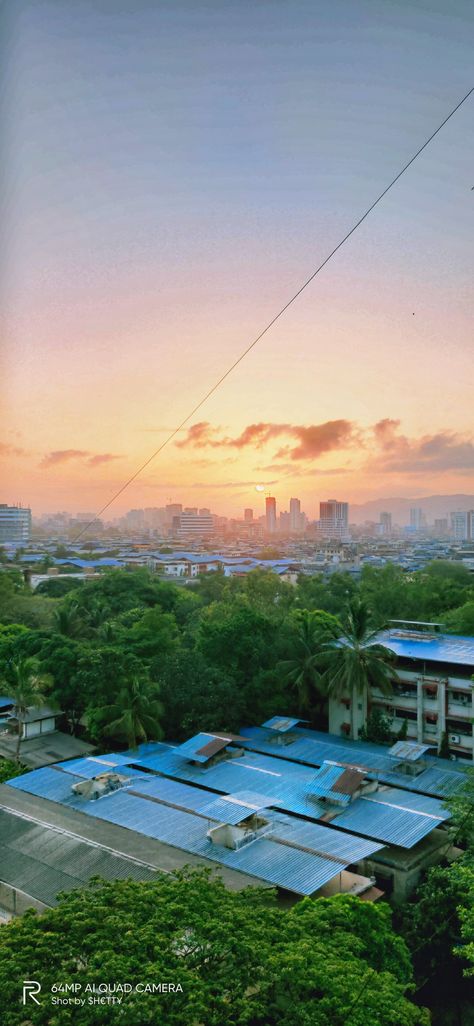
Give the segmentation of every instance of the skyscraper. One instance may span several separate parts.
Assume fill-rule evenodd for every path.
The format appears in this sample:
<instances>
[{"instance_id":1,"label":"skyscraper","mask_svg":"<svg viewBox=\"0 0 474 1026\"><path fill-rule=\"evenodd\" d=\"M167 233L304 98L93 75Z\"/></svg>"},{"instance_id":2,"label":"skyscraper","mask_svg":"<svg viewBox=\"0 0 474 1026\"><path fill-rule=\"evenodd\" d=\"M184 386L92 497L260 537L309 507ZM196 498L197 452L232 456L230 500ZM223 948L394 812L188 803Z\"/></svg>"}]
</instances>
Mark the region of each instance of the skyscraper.
<instances>
[{"instance_id":1,"label":"skyscraper","mask_svg":"<svg viewBox=\"0 0 474 1026\"><path fill-rule=\"evenodd\" d=\"M387 512L380 512L380 525L382 534L387 535L391 533L392 529L392 517L391 513Z\"/></svg>"},{"instance_id":2,"label":"skyscraper","mask_svg":"<svg viewBox=\"0 0 474 1026\"><path fill-rule=\"evenodd\" d=\"M301 501L297 498L290 498L290 530L292 533L296 533L302 530Z\"/></svg>"},{"instance_id":3,"label":"skyscraper","mask_svg":"<svg viewBox=\"0 0 474 1026\"><path fill-rule=\"evenodd\" d=\"M276 513L276 500L274 497L268 496L265 501L266 513L266 531L269 533L275 533L277 524Z\"/></svg>"},{"instance_id":4,"label":"skyscraper","mask_svg":"<svg viewBox=\"0 0 474 1026\"><path fill-rule=\"evenodd\" d=\"M244 509L244 521L248 523L253 521L253 509L249 508L245 508L247 509Z\"/></svg>"},{"instance_id":5,"label":"skyscraper","mask_svg":"<svg viewBox=\"0 0 474 1026\"><path fill-rule=\"evenodd\" d=\"M0 543L7 542L28 543L30 539L31 529L31 509L17 506L9 506L6 504L0 504Z\"/></svg>"},{"instance_id":6,"label":"skyscraper","mask_svg":"<svg viewBox=\"0 0 474 1026\"><path fill-rule=\"evenodd\" d=\"M348 527L349 517L349 504L346 502L342 502L332 499L325 502L320 502L320 513L319 528L321 533L326 537L332 539L349 540L350 538Z\"/></svg>"},{"instance_id":7,"label":"skyscraper","mask_svg":"<svg viewBox=\"0 0 474 1026\"><path fill-rule=\"evenodd\" d=\"M451 513L451 530L455 540L460 541L469 541L474 540L474 511L458 511Z\"/></svg>"},{"instance_id":8,"label":"skyscraper","mask_svg":"<svg viewBox=\"0 0 474 1026\"><path fill-rule=\"evenodd\" d=\"M422 509L420 508L410 508L410 527L412 530L419 531L423 530L426 526L426 519Z\"/></svg>"}]
</instances>

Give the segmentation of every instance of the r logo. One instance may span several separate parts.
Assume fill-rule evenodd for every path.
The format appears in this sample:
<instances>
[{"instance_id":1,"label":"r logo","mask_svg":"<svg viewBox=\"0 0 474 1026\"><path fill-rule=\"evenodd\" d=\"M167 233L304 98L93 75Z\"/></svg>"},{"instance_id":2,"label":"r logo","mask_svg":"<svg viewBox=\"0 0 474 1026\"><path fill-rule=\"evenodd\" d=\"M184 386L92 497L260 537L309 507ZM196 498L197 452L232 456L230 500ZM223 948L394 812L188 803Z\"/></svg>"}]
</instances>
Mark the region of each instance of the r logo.
<instances>
[{"instance_id":1,"label":"r logo","mask_svg":"<svg viewBox=\"0 0 474 1026\"><path fill-rule=\"evenodd\" d=\"M27 994L29 998L39 1005L40 1003L35 995L40 993L41 989L41 985L39 982L30 980L31 981L23 981L23 999L22 997L23 1004L26 1004Z\"/></svg>"}]
</instances>

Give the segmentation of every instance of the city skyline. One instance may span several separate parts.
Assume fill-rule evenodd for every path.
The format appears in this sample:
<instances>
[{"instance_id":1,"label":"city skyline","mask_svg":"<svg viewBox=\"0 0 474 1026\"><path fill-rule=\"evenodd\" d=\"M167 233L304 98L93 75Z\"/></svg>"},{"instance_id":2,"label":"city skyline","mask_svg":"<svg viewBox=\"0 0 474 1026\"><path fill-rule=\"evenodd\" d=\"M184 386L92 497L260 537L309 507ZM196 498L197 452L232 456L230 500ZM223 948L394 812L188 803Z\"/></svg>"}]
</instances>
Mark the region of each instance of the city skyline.
<instances>
[{"instance_id":1,"label":"city skyline","mask_svg":"<svg viewBox=\"0 0 474 1026\"><path fill-rule=\"evenodd\" d=\"M342 2L336 19L333 4L299 0L290 8L273 0L263 8L243 1L244 12L212 3L195 18L192 3L155 7L139 0L132 12L115 5L24 3L19 15L10 10L6 28L16 61L6 78L6 179L11 188L6 220L6 334L2 370L5 394L2 475L8 494L44 512L80 502L97 512L144 462L344 234L464 93L469 62L469 4L455 1L447 19L442 9L398 3L395 29L392 5ZM352 505L372 498L473 492L471 239L473 206L469 101L454 117L354 237L199 414L110 510L111 518L132 507L162 504L181 491L201 507L214 494L224 514L250 504L257 484L277 497L298 493L305 508L315 509L323 495L343 494Z\"/></svg>"}]
</instances>

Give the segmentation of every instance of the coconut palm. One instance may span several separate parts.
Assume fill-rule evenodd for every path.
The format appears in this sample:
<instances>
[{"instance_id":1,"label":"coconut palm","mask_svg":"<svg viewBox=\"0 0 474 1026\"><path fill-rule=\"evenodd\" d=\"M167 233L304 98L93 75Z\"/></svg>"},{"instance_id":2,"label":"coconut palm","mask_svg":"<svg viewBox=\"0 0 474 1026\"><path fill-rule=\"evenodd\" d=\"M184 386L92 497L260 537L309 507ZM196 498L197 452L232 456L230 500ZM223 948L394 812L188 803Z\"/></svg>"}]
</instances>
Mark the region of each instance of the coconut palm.
<instances>
[{"instance_id":1,"label":"coconut palm","mask_svg":"<svg viewBox=\"0 0 474 1026\"><path fill-rule=\"evenodd\" d=\"M296 691L300 712L307 712L311 710L315 701L324 692L321 685L322 675L322 666L321 659L325 643L340 634L340 624L334 616L323 611L302 609L293 614L294 633L291 638L292 658L280 662L278 667L285 681Z\"/></svg>"},{"instance_id":2,"label":"coconut palm","mask_svg":"<svg viewBox=\"0 0 474 1026\"><path fill-rule=\"evenodd\" d=\"M370 697L371 687L377 687L385 696L392 693L392 681L396 676L393 666L394 656L392 652L376 641L378 632L372 628L370 617L370 612L365 602L356 597L349 602L343 624L343 630L339 639L328 642L324 647L326 669L323 677L328 696L335 698L350 697L351 705L351 737L356 738L356 719L355 712L358 699Z\"/></svg>"},{"instance_id":3,"label":"coconut palm","mask_svg":"<svg viewBox=\"0 0 474 1026\"><path fill-rule=\"evenodd\" d=\"M9 662L6 674L3 681L8 689L9 696L13 699L15 716L19 717L24 716L29 708L44 705L46 701L44 693L44 688L49 679L47 675L41 675L38 660L32 657L19 656ZM18 735L15 755L16 761L20 761L21 732L22 728L20 720L18 720Z\"/></svg>"},{"instance_id":4,"label":"coconut palm","mask_svg":"<svg viewBox=\"0 0 474 1026\"><path fill-rule=\"evenodd\" d=\"M158 740L162 735L160 721L163 711L161 702L157 699L158 691L158 686L147 681L135 677L121 687L113 704L103 707L99 712L99 716L102 721L106 720L106 725L103 729L104 734L126 739L129 748L136 749L139 741Z\"/></svg>"},{"instance_id":5,"label":"coconut palm","mask_svg":"<svg viewBox=\"0 0 474 1026\"><path fill-rule=\"evenodd\" d=\"M76 638L84 633L84 624L80 614L78 603L71 603L71 604L55 610L53 614L54 624L56 632L64 636L72 638Z\"/></svg>"}]
</instances>

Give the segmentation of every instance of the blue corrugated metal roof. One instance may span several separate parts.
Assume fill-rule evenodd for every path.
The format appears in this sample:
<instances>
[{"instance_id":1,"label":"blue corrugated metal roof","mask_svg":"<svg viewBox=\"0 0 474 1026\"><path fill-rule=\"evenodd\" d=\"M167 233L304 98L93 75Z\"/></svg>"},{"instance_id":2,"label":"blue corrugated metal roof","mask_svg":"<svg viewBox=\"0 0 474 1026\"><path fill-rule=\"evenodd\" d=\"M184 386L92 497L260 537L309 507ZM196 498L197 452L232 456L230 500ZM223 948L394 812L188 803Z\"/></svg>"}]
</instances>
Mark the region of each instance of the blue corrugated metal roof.
<instances>
[{"instance_id":1,"label":"blue corrugated metal roof","mask_svg":"<svg viewBox=\"0 0 474 1026\"><path fill-rule=\"evenodd\" d=\"M352 796L348 793L343 793L332 788L344 773L343 768L339 765L325 762L318 772L314 776L308 785L308 794L313 794L318 797L323 797L346 805L350 803Z\"/></svg>"},{"instance_id":2,"label":"blue corrugated metal roof","mask_svg":"<svg viewBox=\"0 0 474 1026\"><path fill-rule=\"evenodd\" d=\"M6 708L6 707L14 705L14 701L13 699L6 696L2 696L1 698L0 696L0 709Z\"/></svg>"},{"instance_id":3,"label":"blue corrugated metal roof","mask_svg":"<svg viewBox=\"0 0 474 1026\"><path fill-rule=\"evenodd\" d=\"M187 759L202 763L206 763L211 758L211 754L200 754L200 750L212 742L216 740L216 734L208 733L201 732L186 741L175 749L175 754ZM221 747L227 747L224 743Z\"/></svg>"},{"instance_id":4,"label":"blue corrugated metal roof","mask_svg":"<svg viewBox=\"0 0 474 1026\"><path fill-rule=\"evenodd\" d=\"M442 821L423 815L418 814L413 810L406 810L381 802L370 800L371 796L366 798L362 796L333 820L331 822L341 828L371 837L375 837L388 844L410 849L430 833L435 827L440 826Z\"/></svg>"},{"instance_id":5,"label":"blue corrugated metal roof","mask_svg":"<svg viewBox=\"0 0 474 1026\"><path fill-rule=\"evenodd\" d=\"M185 763L171 752L143 759L143 765L152 767L154 771L218 791L229 794L243 788L264 789L268 797L278 801L279 806L286 811L317 820L328 813L328 805L310 791L315 776L313 769L282 759L276 759L250 751L241 758L223 761L213 766L206 768ZM405 813L403 798L406 793L398 789L393 789L399 796L399 808L391 807L382 819L381 811L361 797L353 800L347 810L354 819L346 819L346 811L337 813L331 823L339 828L351 830L387 843L409 848L438 825L436 820L415 809ZM435 803L432 808L442 809L441 801L430 799ZM352 822L357 823L357 827L350 826Z\"/></svg>"},{"instance_id":6,"label":"blue corrugated metal roof","mask_svg":"<svg viewBox=\"0 0 474 1026\"><path fill-rule=\"evenodd\" d=\"M426 767L417 777L410 777L397 771L394 761L388 754L387 747L368 742L354 741L334 735L311 730L305 727L294 727L294 738L289 745L276 744L270 740L270 732L262 727L246 727L242 732L246 740L242 742L242 747L287 761L315 766L320 766L325 761L337 761L360 765L368 769L368 776L382 781L400 786L402 789L440 796L445 796L453 793L464 786L465 776L462 768L430 755L426 755Z\"/></svg>"},{"instance_id":7,"label":"blue corrugated metal roof","mask_svg":"<svg viewBox=\"0 0 474 1026\"><path fill-rule=\"evenodd\" d=\"M77 778L49 767L45 771L38 770L10 782L12 786L68 804L72 804L85 814L122 826L171 845L302 895L312 894L337 875L347 866L381 849L379 845L337 833L328 827L293 822L291 818L279 815L269 822L272 831L237 850L229 849L208 839L206 821L192 813L154 802L151 807L144 794L137 796L124 789L116 791L97 801L88 801L75 796L67 802L65 788L70 793L71 783ZM171 787L172 782L158 779L139 786L159 786L162 796L176 793L176 786ZM194 791L198 789L186 788L187 792ZM282 839L289 843L280 843Z\"/></svg>"},{"instance_id":8,"label":"blue corrugated metal roof","mask_svg":"<svg viewBox=\"0 0 474 1026\"><path fill-rule=\"evenodd\" d=\"M137 753L121 753L121 759L126 758L140 770L150 770L181 783L195 785L186 793L174 790L175 797L168 800L184 807L191 805L197 811L205 808L200 798L189 794L199 786L208 806L223 794L232 795L237 792L248 791L264 794L266 802L286 811L317 821L329 811L333 814L333 826L355 832L386 843L409 848L449 816L436 799L415 797L410 803L408 792L394 788L390 789L390 804L387 800L387 791L380 791L376 801L363 797L354 799L346 810L340 811L330 807L314 791L314 770L285 758L276 758L249 751L239 758L224 760L212 766L199 766L185 760L177 753L177 749L158 743L140 746ZM158 780L144 774L132 782L133 789L162 796L165 790ZM83 780L97 761L97 759L76 760L76 778ZM14 785L21 787L24 780L28 790L29 773ZM50 772L72 779L68 766L65 773ZM122 762L118 768L124 774L128 772L126 763ZM214 813L219 819L221 808L214 805ZM343 761L339 747L337 761ZM114 756L106 756L107 762L112 762ZM33 793L42 794L41 788Z\"/></svg>"},{"instance_id":9,"label":"blue corrugated metal roof","mask_svg":"<svg viewBox=\"0 0 474 1026\"><path fill-rule=\"evenodd\" d=\"M308 722L306 721L302 721L298 718L294 718L274 716L263 724L263 727L282 733L284 733L290 730L300 722Z\"/></svg>"},{"instance_id":10,"label":"blue corrugated metal roof","mask_svg":"<svg viewBox=\"0 0 474 1026\"><path fill-rule=\"evenodd\" d=\"M400 657L415 659L422 662L429 661L452 663L474 667L474 637L442 634L426 634L392 629L378 633L376 640L378 644L382 644Z\"/></svg>"}]
</instances>

